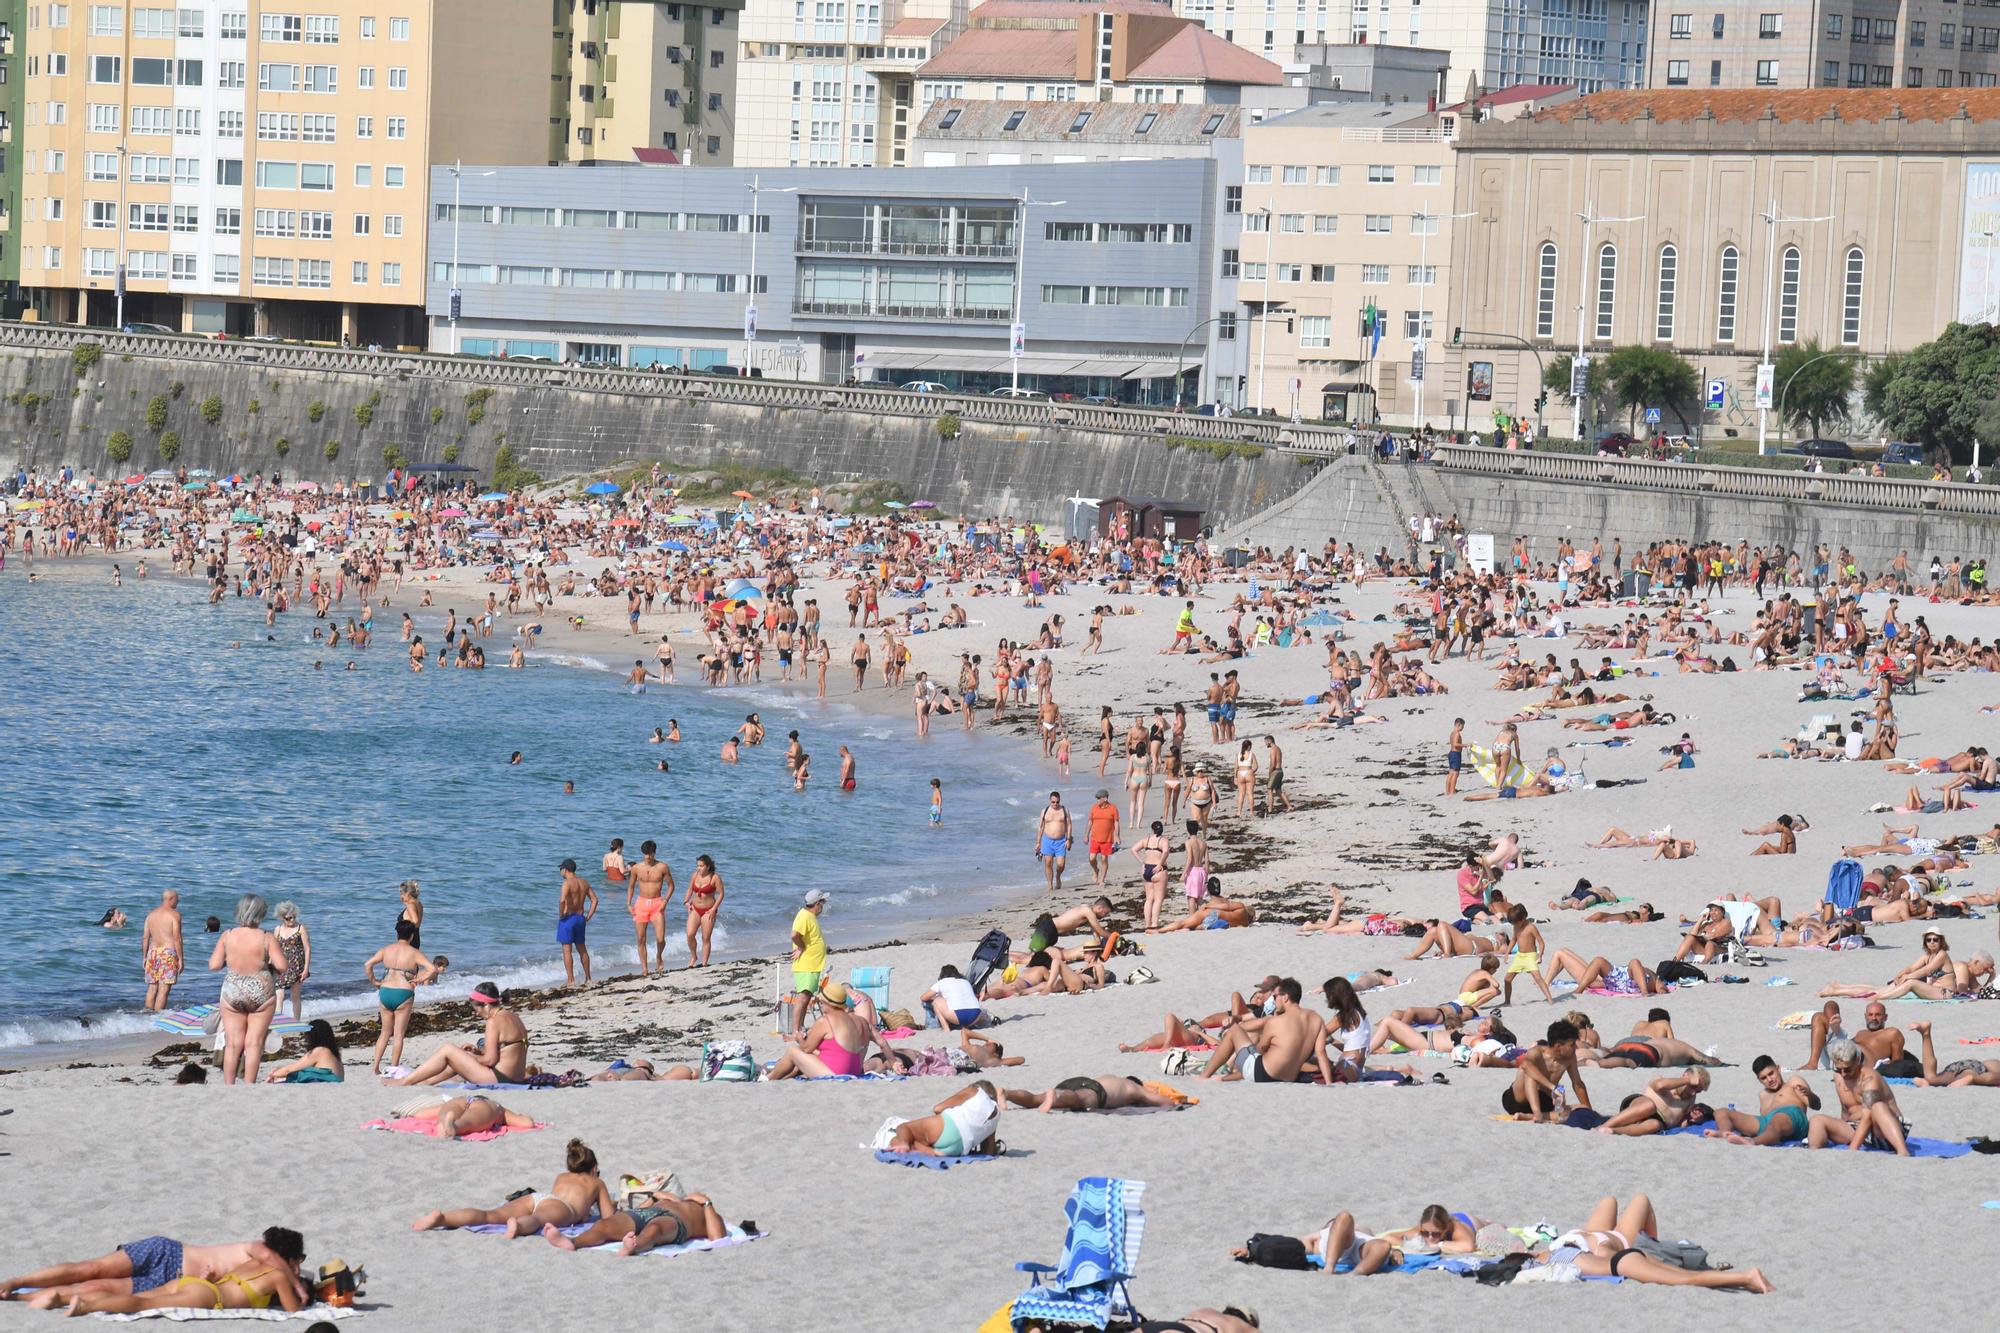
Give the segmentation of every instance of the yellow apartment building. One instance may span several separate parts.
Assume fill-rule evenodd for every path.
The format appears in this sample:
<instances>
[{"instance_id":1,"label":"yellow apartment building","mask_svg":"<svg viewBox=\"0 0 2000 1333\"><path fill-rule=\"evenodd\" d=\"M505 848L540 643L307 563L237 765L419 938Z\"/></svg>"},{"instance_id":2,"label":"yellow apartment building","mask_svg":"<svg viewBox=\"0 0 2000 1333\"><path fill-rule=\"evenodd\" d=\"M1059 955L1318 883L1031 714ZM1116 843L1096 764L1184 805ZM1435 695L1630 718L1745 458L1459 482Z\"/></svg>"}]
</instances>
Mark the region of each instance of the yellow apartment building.
<instances>
[{"instance_id":1,"label":"yellow apartment building","mask_svg":"<svg viewBox=\"0 0 2000 1333\"><path fill-rule=\"evenodd\" d=\"M550 157L551 14L546 0L312 0L308 4L239 0L184 0L178 7L136 2L40 3L25 6L22 126L21 281L34 318L64 322L157 324L178 331L406 346L423 342L424 265L432 164L540 164Z\"/></svg>"}]
</instances>

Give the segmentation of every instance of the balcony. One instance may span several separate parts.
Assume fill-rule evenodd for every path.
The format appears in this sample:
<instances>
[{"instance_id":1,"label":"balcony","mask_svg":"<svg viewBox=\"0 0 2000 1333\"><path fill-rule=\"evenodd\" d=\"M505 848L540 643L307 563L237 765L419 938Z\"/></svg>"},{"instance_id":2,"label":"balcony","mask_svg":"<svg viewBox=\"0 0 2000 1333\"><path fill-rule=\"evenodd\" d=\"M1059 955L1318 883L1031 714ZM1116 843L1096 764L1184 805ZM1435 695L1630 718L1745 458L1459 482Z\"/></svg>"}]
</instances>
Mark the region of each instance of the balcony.
<instances>
[{"instance_id":1,"label":"balcony","mask_svg":"<svg viewBox=\"0 0 2000 1333\"><path fill-rule=\"evenodd\" d=\"M1011 308L966 306L961 307L896 305L863 301L821 301L795 299L791 307L794 314L806 316L842 316L864 318L993 323L1006 324L1012 319Z\"/></svg>"},{"instance_id":2,"label":"balcony","mask_svg":"<svg viewBox=\"0 0 2000 1333\"><path fill-rule=\"evenodd\" d=\"M1380 129L1354 127L1342 129L1341 135L1342 141L1351 142L1405 143L1449 143L1455 139L1455 131L1443 129L1384 128Z\"/></svg>"},{"instance_id":3,"label":"balcony","mask_svg":"<svg viewBox=\"0 0 2000 1333\"><path fill-rule=\"evenodd\" d=\"M801 239L797 243L798 253L962 258L1012 261L1017 251L1012 244L993 244L934 242L906 242L835 239Z\"/></svg>"}]
</instances>

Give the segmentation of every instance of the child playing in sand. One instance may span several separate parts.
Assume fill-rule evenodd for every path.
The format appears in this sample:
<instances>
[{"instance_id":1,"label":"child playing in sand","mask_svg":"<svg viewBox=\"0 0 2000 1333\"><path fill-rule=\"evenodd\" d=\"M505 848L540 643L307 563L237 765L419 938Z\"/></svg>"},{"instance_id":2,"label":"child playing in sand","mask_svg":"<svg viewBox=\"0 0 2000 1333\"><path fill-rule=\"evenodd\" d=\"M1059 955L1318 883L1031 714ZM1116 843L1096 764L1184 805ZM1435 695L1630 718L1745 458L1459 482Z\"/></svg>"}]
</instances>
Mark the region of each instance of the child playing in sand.
<instances>
[{"instance_id":1,"label":"child playing in sand","mask_svg":"<svg viewBox=\"0 0 2000 1333\"><path fill-rule=\"evenodd\" d=\"M1508 911L1507 920L1513 931L1512 951L1509 956L1503 980L1503 1004L1511 1004L1513 979L1521 973L1532 977L1548 1001L1553 1002L1552 992L1539 970L1540 953L1544 945L1543 935L1530 919L1524 905L1516 904Z\"/></svg>"}]
</instances>

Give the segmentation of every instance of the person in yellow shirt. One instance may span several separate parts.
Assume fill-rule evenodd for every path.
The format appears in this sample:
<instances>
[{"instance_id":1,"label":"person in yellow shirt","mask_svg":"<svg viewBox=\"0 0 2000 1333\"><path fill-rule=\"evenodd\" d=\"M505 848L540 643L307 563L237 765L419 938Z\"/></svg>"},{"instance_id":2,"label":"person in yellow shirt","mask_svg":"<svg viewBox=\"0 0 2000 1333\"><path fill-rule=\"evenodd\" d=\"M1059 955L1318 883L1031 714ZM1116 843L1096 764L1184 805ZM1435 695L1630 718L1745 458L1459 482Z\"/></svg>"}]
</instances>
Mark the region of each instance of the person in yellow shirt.
<instances>
[{"instance_id":1,"label":"person in yellow shirt","mask_svg":"<svg viewBox=\"0 0 2000 1333\"><path fill-rule=\"evenodd\" d=\"M825 889L814 889L805 894L804 905L795 916L791 930L794 993L791 999L791 1040L798 1040L803 1030L803 1017L812 996L817 993L827 962L827 948L817 919L831 897Z\"/></svg>"}]
</instances>

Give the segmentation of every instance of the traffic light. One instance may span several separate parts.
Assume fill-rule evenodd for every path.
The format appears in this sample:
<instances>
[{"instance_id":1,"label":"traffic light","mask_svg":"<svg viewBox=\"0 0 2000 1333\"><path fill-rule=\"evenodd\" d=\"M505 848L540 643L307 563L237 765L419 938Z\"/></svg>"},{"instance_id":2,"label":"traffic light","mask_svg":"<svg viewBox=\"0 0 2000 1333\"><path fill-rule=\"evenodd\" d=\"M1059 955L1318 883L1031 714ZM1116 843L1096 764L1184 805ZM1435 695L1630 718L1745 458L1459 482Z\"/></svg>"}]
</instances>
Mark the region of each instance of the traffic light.
<instances>
[{"instance_id":1,"label":"traffic light","mask_svg":"<svg viewBox=\"0 0 2000 1333\"><path fill-rule=\"evenodd\" d=\"M1536 398L1534 405L1538 412L1545 408L1549 397L1548 391L1545 388Z\"/></svg>"},{"instance_id":2,"label":"traffic light","mask_svg":"<svg viewBox=\"0 0 2000 1333\"><path fill-rule=\"evenodd\" d=\"M1452 345L1456 346L1462 343L1463 330L1462 327L1454 327L1452 334L1451 341Z\"/></svg>"}]
</instances>

